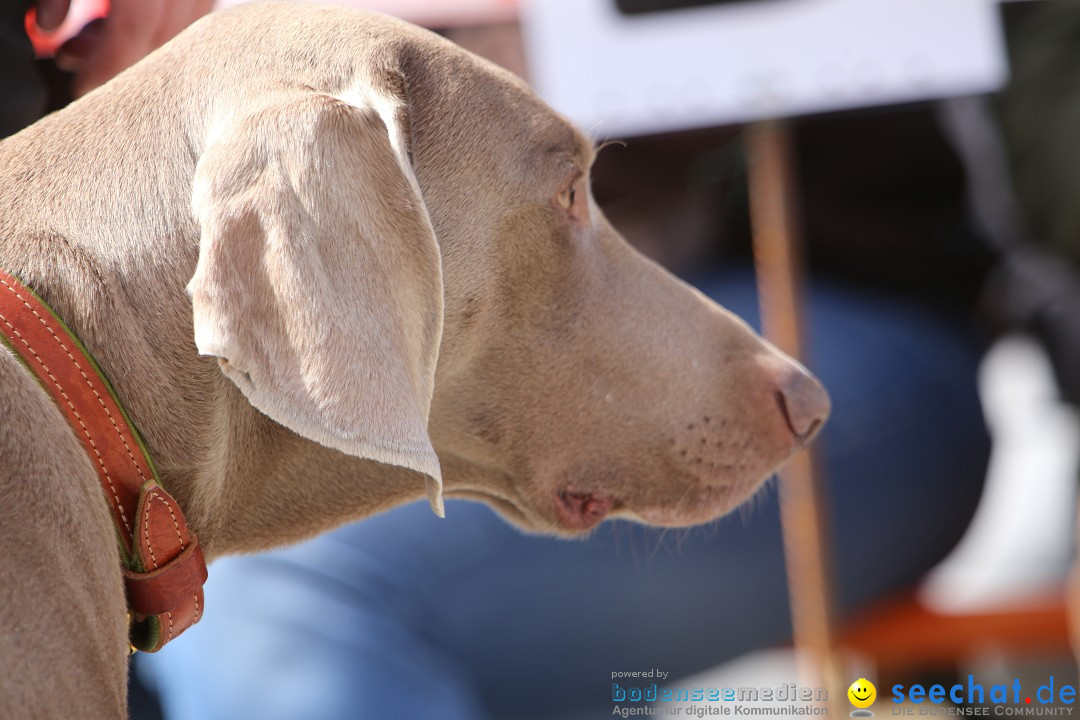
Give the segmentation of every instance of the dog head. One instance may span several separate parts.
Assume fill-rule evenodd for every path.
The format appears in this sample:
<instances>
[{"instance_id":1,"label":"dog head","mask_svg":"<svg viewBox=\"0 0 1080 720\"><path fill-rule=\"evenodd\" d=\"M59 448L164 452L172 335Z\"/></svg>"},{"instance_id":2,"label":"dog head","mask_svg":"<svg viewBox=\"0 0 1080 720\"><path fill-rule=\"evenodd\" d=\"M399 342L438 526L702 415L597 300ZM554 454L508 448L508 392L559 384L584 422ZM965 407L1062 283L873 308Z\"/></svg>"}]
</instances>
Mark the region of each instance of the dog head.
<instances>
[{"instance_id":1,"label":"dog head","mask_svg":"<svg viewBox=\"0 0 1080 720\"><path fill-rule=\"evenodd\" d=\"M387 19L344 11L291 8L268 11L295 43L305 44L304 32L366 38L347 73L337 61L296 67L288 82L223 122L199 162L193 199L201 230L199 263L191 284L196 341L260 410L296 433L348 454L413 469L429 479L429 498L440 512L442 494L483 500L525 529L564 534L585 532L606 517L623 517L665 526L704 522L731 510L815 434L829 413L829 399L817 381L730 314L634 251L607 222L588 191L594 145L515 77L432 35Z\"/></svg>"}]
</instances>

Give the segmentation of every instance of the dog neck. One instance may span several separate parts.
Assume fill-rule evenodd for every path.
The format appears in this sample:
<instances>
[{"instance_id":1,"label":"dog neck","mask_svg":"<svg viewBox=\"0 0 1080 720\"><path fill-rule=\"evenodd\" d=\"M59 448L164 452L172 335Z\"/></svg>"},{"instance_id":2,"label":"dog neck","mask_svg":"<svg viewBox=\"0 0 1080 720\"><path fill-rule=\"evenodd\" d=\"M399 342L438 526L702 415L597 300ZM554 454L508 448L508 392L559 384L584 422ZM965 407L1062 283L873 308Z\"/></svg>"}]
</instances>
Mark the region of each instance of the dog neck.
<instances>
[{"instance_id":1,"label":"dog neck","mask_svg":"<svg viewBox=\"0 0 1080 720\"><path fill-rule=\"evenodd\" d=\"M34 282L34 287L72 328L94 356L142 435L166 488L177 499L210 559L219 554L258 550L307 537L340 524L424 496L424 478L410 471L350 457L296 435L254 409L218 368L215 358L199 357L191 339L190 305L183 289L183 272L154 282L129 280L123 275L108 278L100 269L87 273L69 268L63 280L59 268Z\"/></svg>"},{"instance_id":2,"label":"dog neck","mask_svg":"<svg viewBox=\"0 0 1080 720\"><path fill-rule=\"evenodd\" d=\"M424 496L424 478L410 471L350 457L296 435L254 409L219 369L215 358L198 356L193 340L191 305L184 288L194 269L198 244L195 226L181 228L170 238L127 238L127 248L106 247L77 232L42 233L32 221L28 226L0 226L0 266L11 268L54 309L92 353L141 434L159 472L163 486L176 498L209 559L221 554L255 551L308 537L341 524ZM6 185L0 162L0 186Z\"/></svg>"}]
</instances>

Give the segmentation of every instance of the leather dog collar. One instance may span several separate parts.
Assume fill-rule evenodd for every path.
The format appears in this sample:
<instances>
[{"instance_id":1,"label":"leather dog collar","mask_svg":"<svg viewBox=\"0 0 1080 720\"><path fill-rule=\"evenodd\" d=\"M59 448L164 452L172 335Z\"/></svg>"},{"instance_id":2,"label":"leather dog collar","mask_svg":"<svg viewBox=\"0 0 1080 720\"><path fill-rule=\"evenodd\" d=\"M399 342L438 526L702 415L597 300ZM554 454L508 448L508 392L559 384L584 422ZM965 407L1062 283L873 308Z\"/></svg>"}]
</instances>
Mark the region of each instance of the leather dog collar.
<instances>
[{"instance_id":1,"label":"leather dog collar","mask_svg":"<svg viewBox=\"0 0 1080 720\"><path fill-rule=\"evenodd\" d=\"M0 336L59 406L89 456L110 505L121 554L130 622L130 641L133 649L154 652L199 620L203 610L203 585L207 576L203 553L194 534L189 531L178 503L164 489L138 433L126 415L107 380L79 340L39 297L8 273L0 269Z\"/></svg>"}]
</instances>

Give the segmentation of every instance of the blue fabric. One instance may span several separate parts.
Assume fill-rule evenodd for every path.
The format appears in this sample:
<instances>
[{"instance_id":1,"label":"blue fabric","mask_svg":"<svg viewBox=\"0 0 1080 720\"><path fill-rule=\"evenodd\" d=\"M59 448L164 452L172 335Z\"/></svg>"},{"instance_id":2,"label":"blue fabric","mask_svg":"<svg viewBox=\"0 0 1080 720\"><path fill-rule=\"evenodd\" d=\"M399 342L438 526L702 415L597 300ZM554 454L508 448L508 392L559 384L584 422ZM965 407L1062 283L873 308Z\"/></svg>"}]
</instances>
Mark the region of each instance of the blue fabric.
<instances>
[{"instance_id":1,"label":"blue fabric","mask_svg":"<svg viewBox=\"0 0 1080 720\"><path fill-rule=\"evenodd\" d=\"M205 620L162 653L137 659L142 673L155 679L170 720L325 718L533 718L598 706L609 713L610 672L658 667L678 678L756 649L788 642L791 635L775 488L770 485L749 508L702 528L662 531L620 522L605 524L585 542L523 536L481 505L450 501L444 522L432 516L425 503L402 507L294 548L262 556L221 560L211 568ZM821 439L838 604L845 615L912 584L956 543L975 510L990 450L974 383L979 350L961 327L920 309L858 291L819 285L808 294L812 365L833 395L834 413ZM755 291L748 273L734 273L698 283L715 299L749 320L756 317Z\"/></svg>"}]
</instances>

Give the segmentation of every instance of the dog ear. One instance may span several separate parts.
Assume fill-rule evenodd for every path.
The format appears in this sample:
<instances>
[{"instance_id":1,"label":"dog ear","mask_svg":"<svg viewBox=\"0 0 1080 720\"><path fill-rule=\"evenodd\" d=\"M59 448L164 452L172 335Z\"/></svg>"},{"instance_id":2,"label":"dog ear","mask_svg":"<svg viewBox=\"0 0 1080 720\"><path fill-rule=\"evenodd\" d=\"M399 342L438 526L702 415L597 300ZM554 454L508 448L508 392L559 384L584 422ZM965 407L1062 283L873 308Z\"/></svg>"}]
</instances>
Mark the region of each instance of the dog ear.
<instances>
[{"instance_id":1,"label":"dog ear","mask_svg":"<svg viewBox=\"0 0 1080 720\"><path fill-rule=\"evenodd\" d=\"M408 468L428 476L428 496L435 513L443 515L441 470L426 429L443 322L442 258L409 159L393 102L350 104L329 96L309 93L277 102L225 128L201 156L195 175L193 207L201 228L198 265L188 287L193 306L195 342L201 354L216 356L223 371L259 410L298 434L351 455Z\"/></svg>"}]
</instances>

